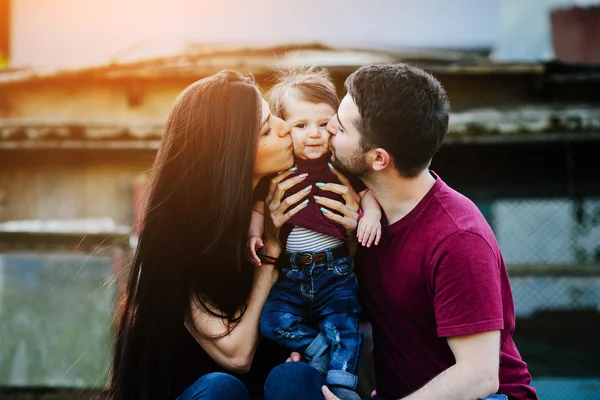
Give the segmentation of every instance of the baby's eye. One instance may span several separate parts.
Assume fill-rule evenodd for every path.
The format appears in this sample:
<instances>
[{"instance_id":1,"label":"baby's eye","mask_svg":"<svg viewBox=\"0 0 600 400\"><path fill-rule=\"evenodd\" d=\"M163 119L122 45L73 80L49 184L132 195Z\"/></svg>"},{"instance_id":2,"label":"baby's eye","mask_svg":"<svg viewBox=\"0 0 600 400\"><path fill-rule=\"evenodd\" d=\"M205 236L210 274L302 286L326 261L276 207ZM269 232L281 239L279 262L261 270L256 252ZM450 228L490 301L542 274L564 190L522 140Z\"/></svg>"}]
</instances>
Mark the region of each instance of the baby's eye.
<instances>
[{"instance_id":1,"label":"baby's eye","mask_svg":"<svg viewBox=\"0 0 600 400\"><path fill-rule=\"evenodd\" d=\"M296 124L295 127L300 128L305 128L306 126L306 124L304 123L298 123L300 124Z\"/></svg>"},{"instance_id":2,"label":"baby's eye","mask_svg":"<svg viewBox=\"0 0 600 400\"><path fill-rule=\"evenodd\" d=\"M326 128L324 127L327 127L328 123L326 122L322 123L321 122L320 127Z\"/></svg>"}]
</instances>

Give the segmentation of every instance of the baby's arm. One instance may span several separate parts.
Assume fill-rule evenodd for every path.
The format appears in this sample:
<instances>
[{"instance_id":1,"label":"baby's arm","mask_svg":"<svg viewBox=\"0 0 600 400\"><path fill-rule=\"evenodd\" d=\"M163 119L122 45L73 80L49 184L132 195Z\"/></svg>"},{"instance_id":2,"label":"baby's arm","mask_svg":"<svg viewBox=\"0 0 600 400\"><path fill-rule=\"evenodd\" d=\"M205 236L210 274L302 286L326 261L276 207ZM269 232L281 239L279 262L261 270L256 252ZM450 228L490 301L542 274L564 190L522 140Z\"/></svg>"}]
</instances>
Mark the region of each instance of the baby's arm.
<instances>
[{"instance_id":1,"label":"baby's arm","mask_svg":"<svg viewBox=\"0 0 600 400\"><path fill-rule=\"evenodd\" d=\"M252 212L250 225L248 235L249 238L254 237L262 238L263 234L264 226L264 213L265 201L255 201L252 208Z\"/></svg>"},{"instance_id":2,"label":"baby's arm","mask_svg":"<svg viewBox=\"0 0 600 400\"><path fill-rule=\"evenodd\" d=\"M376 246L379 242L381 237L381 207L370 190L366 189L359 193L361 200L360 206L363 212L363 215L358 224L357 236L358 242L367 247L370 247L373 242Z\"/></svg>"},{"instance_id":3,"label":"baby's arm","mask_svg":"<svg viewBox=\"0 0 600 400\"><path fill-rule=\"evenodd\" d=\"M264 228L264 213L265 201L255 201L252 211L250 225L248 233L247 251L247 255L250 262L257 266L262 265L256 253L256 251L264 246L262 239Z\"/></svg>"}]
</instances>

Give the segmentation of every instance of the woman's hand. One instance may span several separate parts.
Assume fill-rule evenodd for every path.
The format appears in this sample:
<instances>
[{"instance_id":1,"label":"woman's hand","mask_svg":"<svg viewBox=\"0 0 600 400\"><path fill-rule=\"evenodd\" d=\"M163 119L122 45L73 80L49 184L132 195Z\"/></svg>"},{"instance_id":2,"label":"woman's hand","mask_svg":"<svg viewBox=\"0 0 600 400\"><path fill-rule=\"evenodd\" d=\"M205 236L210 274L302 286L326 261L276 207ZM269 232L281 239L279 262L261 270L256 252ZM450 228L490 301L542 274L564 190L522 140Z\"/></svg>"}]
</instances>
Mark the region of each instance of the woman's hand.
<instances>
[{"instance_id":1,"label":"woman's hand","mask_svg":"<svg viewBox=\"0 0 600 400\"><path fill-rule=\"evenodd\" d=\"M287 212L285 211L291 206L297 203L307 196L311 191L312 187L308 186L291 196L282 201L284 193L289 189L305 180L307 174L301 174L292 178L287 179L294 171L286 171L278 175L272 179L266 201L264 225L264 229L265 243L263 248L264 254L273 257L278 257L282 251L279 236L281 227L294 215L307 206L309 200L306 199L296 206Z\"/></svg>"},{"instance_id":2,"label":"woman's hand","mask_svg":"<svg viewBox=\"0 0 600 400\"><path fill-rule=\"evenodd\" d=\"M315 199L318 204L322 205L321 210L325 216L333 221L338 223L346 229L348 236L352 236L352 233L356 230L358 223L360 197L354 190L348 180L340 173L332 167L331 171L335 174L342 184L326 183L319 189L330 191L341 195L344 199L346 204L338 201L323 197L319 197L315 196ZM337 210L341 215L328 211L327 209Z\"/></svg>"}]
</instances>

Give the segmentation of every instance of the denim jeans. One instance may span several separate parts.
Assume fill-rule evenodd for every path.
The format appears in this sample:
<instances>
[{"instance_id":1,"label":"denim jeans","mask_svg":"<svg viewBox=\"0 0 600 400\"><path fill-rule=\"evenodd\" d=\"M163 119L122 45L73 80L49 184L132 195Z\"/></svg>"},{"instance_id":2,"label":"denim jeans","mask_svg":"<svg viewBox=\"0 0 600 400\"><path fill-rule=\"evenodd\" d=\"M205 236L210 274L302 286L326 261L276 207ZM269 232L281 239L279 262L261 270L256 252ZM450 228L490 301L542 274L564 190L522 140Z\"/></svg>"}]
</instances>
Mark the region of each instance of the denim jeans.
<instances>
[{"instance_id":1,"label":"denim jeans","mask_svg":"<svg viewBox=\"0 0 600 400\"><path fill-rule=\"evenodd\" d=\"M322 376L316 369L305 363L301 362L289 362L280 365L274 368L266 379L264 390L264 400L287 400L291 399L298 400L325 400L320 388L325 384Z\"/></svg>"},{"instance_id":2,"label":"denim jeans","mask_svg":"<svg viewBox=\"0 0 600 400\"><path fill-rule=\"evenodd\" d=\"M203 375L182 393L176 400L250 400L250 396L244 384L237 378L229 374L218 372Z\"/></svg>"},{"instance_id":3,"label":"denim jeans","mask_svg":"<svg viewBox=\"0 0 600 400\"><path fill-rule=\"evenodd\" d=\"M357 285L353 261L350 256L334 258L331 250L325 250L328 259L305 266L299 265L296 261L297 256L302 253L285 253L290 259L290 266L281 269L279 280L273 287L265 304L260 320L260 328L263 335L290 350L303 354L312 365L326 375L325 382L331 386L337 386L354 390L357 382L356 370L362 338L358 328L358 314L360 310L356 293ZM326 359L326 365L321 364Z\"/></svg>"},{"instance_id":4,"label":"denim jeans","mask_svg":"<svg viewBox=\"0 0 600 400\"><path fill-rule=\"evenodd\" d=\"M317 370L306 363L298 362L289 362L275 367L267 377L264 388L264 400L285 400L289 399L302 400L325 400L320 389L325 383L321 375ZM234 376L224 373L217 372L205 375L200 378L180 395L176 400L251 400L248 392L243 383ZM495 394L480 400L508 400L504 394Z\"/></svg>"}]
</instances>

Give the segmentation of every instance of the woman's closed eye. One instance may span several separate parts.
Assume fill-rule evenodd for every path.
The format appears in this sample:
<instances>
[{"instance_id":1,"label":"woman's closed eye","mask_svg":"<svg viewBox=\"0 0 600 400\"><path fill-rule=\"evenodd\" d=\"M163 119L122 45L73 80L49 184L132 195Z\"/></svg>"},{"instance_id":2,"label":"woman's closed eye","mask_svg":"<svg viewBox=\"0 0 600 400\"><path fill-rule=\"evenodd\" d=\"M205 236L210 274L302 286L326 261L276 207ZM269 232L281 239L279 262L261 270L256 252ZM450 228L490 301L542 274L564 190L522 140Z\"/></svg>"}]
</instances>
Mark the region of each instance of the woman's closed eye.
<instances>
[{"instance_id":1,"label":"woman's closed eye","mask_svg":"<svg viewBox=\"0 0 600 400\"><path fill-rule=\"evenodd\" d=\"M271 130L270 126L266 131L261 134L261 136L268 136L271 131Z\"/></svg>"}]
</instances>

